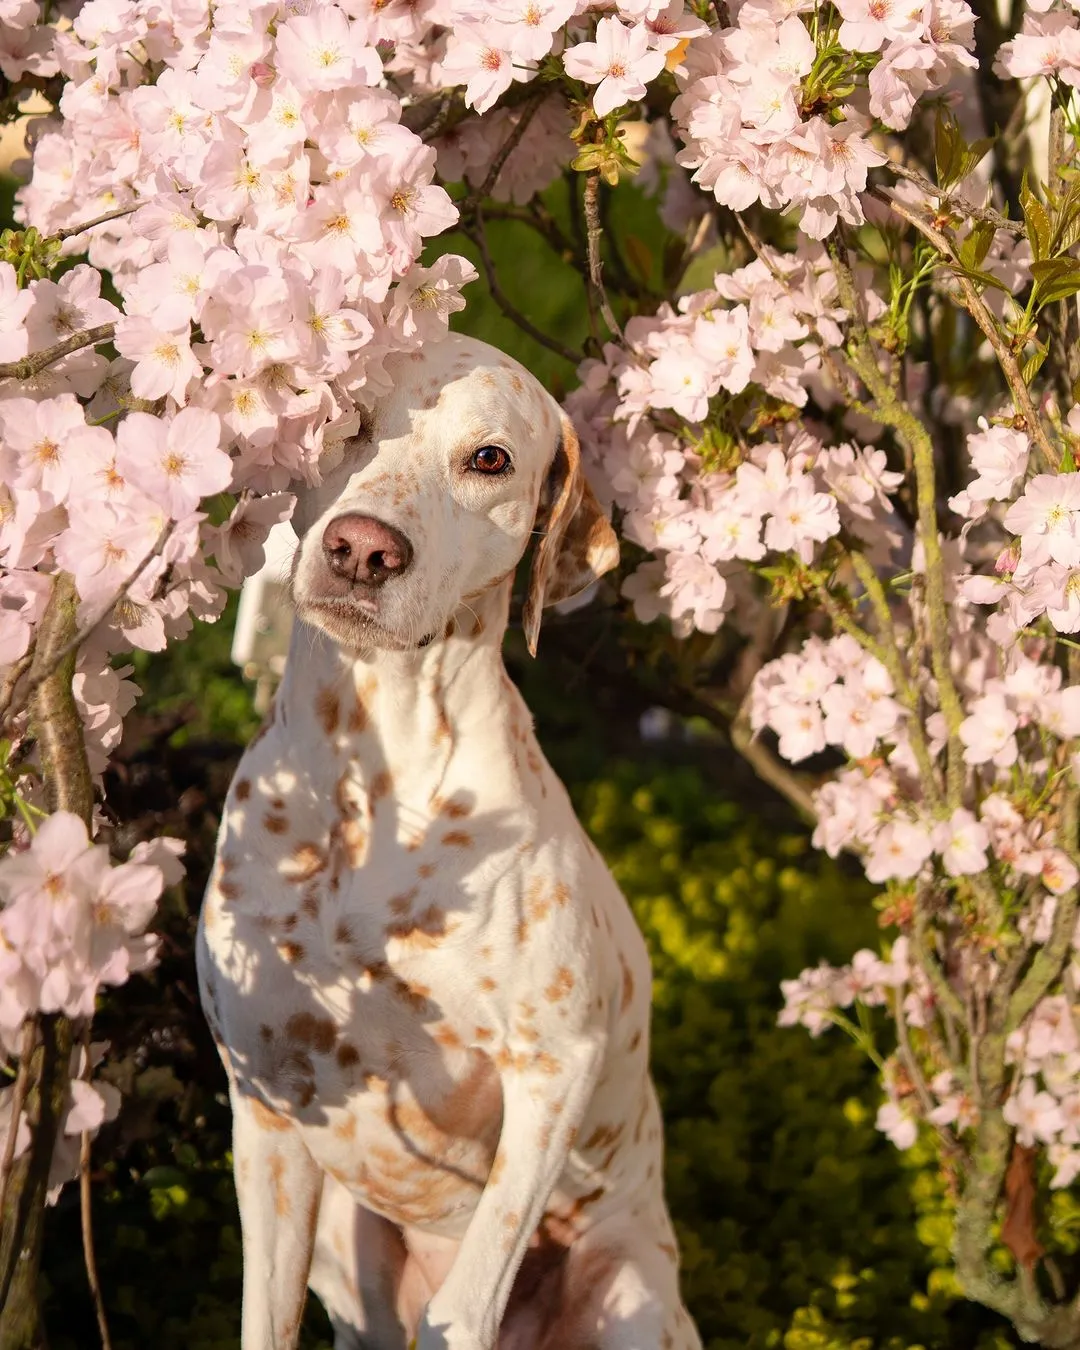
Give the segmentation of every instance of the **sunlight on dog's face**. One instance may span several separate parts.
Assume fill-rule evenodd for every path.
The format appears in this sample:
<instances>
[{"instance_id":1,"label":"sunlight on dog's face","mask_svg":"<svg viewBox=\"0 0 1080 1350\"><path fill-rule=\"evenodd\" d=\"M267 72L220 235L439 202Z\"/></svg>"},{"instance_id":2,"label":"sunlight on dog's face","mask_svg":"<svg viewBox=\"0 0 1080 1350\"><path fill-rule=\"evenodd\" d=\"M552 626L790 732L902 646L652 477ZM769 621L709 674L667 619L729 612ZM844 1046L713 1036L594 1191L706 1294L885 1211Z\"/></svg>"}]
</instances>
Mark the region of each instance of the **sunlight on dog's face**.
<instances>
[{"instance_id":1,"label":"sunlight on dog's face","mask_svg":"<svg viewBox=\"0 0 1080 1350\"><path fill-rule=\"evenodd\" d=\"M293 571L293 592L300 618L319 627L347 649L383 648L405 650L421 646L443 632L454 611L514 571L530 539L542 485L560 442L562 423L559 407L529 372L489 345L455 334L420 354L396 360L395 389L375 405L369 432L346 445L342 462L325 473L321 486L302 492L293 521L302 538Z\"/></svg>"}]
</instances>

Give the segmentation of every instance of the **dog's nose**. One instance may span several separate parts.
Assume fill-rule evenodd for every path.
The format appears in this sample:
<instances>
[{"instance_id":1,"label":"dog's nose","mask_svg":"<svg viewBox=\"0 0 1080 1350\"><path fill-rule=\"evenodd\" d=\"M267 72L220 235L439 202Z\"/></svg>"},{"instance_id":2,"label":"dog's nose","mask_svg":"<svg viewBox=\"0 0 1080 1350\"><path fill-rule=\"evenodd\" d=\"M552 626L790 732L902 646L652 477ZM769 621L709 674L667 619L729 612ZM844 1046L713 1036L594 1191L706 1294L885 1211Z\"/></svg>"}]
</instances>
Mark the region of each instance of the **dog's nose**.
<instances>
[{"instance_id":1,"label":"dog's nose","mask_svg":"<svg viewBox=\"0 0 1080 1350\"><path fill-rule=\"evenodd\" d=\"M349 513L336 518L329 523L323 534L323 550L326 563L333 574L359 585L376 588L407 569L413 557L412 546L404 534L394 527L375 518L359 514Z\"/></svg>"}]
</instances>

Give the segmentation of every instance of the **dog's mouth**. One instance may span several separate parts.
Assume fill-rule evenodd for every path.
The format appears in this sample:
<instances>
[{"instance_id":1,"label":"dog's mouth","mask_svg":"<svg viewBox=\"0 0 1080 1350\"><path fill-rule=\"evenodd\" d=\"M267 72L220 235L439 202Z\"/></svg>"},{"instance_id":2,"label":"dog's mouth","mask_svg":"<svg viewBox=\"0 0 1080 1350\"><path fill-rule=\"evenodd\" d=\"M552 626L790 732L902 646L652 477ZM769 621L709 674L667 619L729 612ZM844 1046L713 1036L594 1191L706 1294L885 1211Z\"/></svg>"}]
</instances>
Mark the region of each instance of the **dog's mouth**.
<instances>
[{"instance_id":1,"label":"dog's mouth","mask_svg":"<svg viewBox=\"0 0 1080 1350\"><path fill-rule=\"evenodd\" d=\"M403 651L425 647L434 641L435 633L426 634L417 639L405 637L382 624L379 619L379 609L377 601L352 592L344 597L326 596L296 599L296 607L300 618L320 628L345 648L357 650L374 647L390 650Z\"/></svg>"}]
</instances>

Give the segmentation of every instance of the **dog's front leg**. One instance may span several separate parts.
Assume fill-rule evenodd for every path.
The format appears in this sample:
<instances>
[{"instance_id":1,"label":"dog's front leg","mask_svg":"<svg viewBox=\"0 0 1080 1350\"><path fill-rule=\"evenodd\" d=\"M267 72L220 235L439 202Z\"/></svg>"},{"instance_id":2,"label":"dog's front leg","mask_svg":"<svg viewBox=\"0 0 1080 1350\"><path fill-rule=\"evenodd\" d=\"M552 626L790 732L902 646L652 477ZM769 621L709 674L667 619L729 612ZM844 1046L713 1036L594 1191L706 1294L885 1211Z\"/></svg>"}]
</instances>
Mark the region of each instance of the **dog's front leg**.
<instances>
[{"instance_id":1,"label":"dog's front leg","mask_svg":"<svg viewBox=\"0 0 1080 1350\"><path fill-rule=\"evenodd\" d=\"M234 1167L241 1220L243 1260L242 1350L293 1350L297 1344L313 1250L323 1176L306 1149L296 1128L284 1117L269 1110L260 1100L232 1090Z\"/></svg>"},{"instance_id":2,"label":"dog's front leg","mask_svg":"<svg viewBox=\"0 0 1080 1350\"><path fill-rule=\"evenodd\" d=\"M500 1073L503 1093L503 1120L500 1142L491 1174L446 1280L429 1303L417 1337L416 1350L494 1350L513 1283L529 1241L562 1174L579 1125L593 1093L604 1048L600 1036L558 1046L558 1055L549 1052L530 1055L528 1062L509 1066Z\"/></svg>"}]
</instances>

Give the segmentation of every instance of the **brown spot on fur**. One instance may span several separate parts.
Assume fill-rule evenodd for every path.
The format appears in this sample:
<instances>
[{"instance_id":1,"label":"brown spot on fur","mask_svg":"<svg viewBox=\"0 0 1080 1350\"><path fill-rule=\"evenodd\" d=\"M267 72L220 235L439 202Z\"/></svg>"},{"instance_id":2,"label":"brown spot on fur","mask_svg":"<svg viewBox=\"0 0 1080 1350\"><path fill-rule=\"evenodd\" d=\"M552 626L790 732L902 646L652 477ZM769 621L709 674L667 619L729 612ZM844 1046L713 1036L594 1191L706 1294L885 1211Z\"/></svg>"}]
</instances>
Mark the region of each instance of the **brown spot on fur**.
<instances>
[{"instance_id":1,"label":"brown spot on fur","mask_svg":"<svg viewBox=\"0 0 1080 1350\"><path fill-rule=\"evenodd\" d=\"M329 1054L333 1048L337 1035L337 1028L330 1018L319 1018L309 1011L302 1011L291 1016L285 1024L285 1033L290 1039L301 1045L313 1048L318 1054Z\"/></svg>"},{"instance_id":2,"label":"brown spot on fur","mask_svg":"<svg viewBox=\"0 0 1080 1350\"><path fill-rule=\"evenodd\" d=\"M444 834L441 841L443 845L464 848L471 847L473 843L473 836L466 831L458 830L454 830Z\"/></svg>"},{"instance_id":3,"label":"brown spot on fur","mask_svg":"<svg viewBox=\"0 0 1080 1350\"><path fill-rule=\"evenodd\" d=\"M393 788L393 777L387 769L376 774L372 781L369 796L372 803L384 797L389 796Z\"/></svg>"},{"instance_id":4,"label":"brown spot on fur","mask_svg":"<svg viewBox=\"0 0 1080 1350\"><path fill-rule=\"evenodd\" d=\"M434 1040L446 1049L456 1049L462 1046L461 1038L453 1028L444 1023L437 1027L434 1033Z\"/></svg>"},{"instance_id":5,"label":"brown spot on fur","mask_svg":"<svg viewBox=\"0 0 1080 1350\"><path fill-rule=\"evenodd\" d=\"M442 804L440 808L440 814L452 819L462 819L472 814L472 807L460 798L452 798Z\"/></svg>"},{"instance_id":6,"label":"brown spot on fur","mask_svg":"<svg viewBox=\"0 0 1080 1350\"><path fill-rule=\"evenodd\" d=\"M309 889L304 895L301 904L301 910L307 917L313 920L317 919L320 911L320 899L317 891L313 889Z\"/></svg>"},{"instance_id":7,"label":"brown spot on fur","mask_svg":"<svg viewBox=\"0 0 1080 1350\"><path fill-rule=\"evenodd\" d=\"M257 1097L247 1098L256 1125L267 1131L285 1132L292 1128L291 1122L285 1117L274 1111L267 1106Z\"/></svg>"},{"instance_id":8,"label":"brown spot on fur","mask_svg":"<svg viewBox=\"0 0 1080 1350\"><path fill-rule=\"evenodd\" d=\"M345 1141L351 1140L355 1137L357 1130L357 1123L354 1116L348 1115L333 1127L333 1132L336 1137Z\"/></svg>"},{"instance_id":9,"label":"brown spot on fur","mask_svg":"<svg viewBox=\"0 0 1080 1350\"><path fill-rule=\"evenodd\" d=\"M283 816L268 812L263 819L263 825L266 830L272 834L277 835L283 834L288 828L288 820Z\"/></svg>"},{"instance_id":10,"label":"brown spot on fur","mask_svg":"<svg viewBox=\"0 0 1080 1350\"><path fill-rule=\"evenodd\" d=\"M478 1026L474 1028L474 1039L485 1042L493 1039L494 1033L490 1028L483 1026Z\"/></svg>"},{"instance_id":11,"label":"brown spot on fur","mask_svg":"<svg viewBox=\"0 0 1080 1350\"><path fill-rule=\"evenodd\" d=\"M219 892L224 899L228 901L234 901L240 898L243 893L242 888L234 881L223 879L218 883L218 888Z\"/></svg>"},{"instance_id":12,"label":"brown spot on fur","mask_svg":"<svg viewBox=\"0 0 1080 1350\"><path fill-rule=\"evenodd\" d=\"M490 976L483 976L479 981L479 988L485 992L492 992L498 988L496 980Z\"/></svg>"},{"instance_id":13,"label":"brown spot on fur","mask_svg":"<svg viewBox=\"0 0 1080 1350\"><path fill-rule=\"evenodd\" d=\"M345 1041L338 1046L335 1057L338 1064L341 1068L346 1069L353 1067L360 1062L360 1054L356 1047L349 1042Z\"/></svg>"},{"instance_id":14,"label":"brown spot on fur","mask_svg":"<svg viewBox=\"0 0 1080 1350\"><path fill-rule=\"evenodd\" d=\"M298 942L290 942L281 943L279 949L284 959L290 964L296 964L302 960L306 954L304 946Z\"/></svg>"},{"instance_id":15,"label":"brown spot on fur","mask_svg":"<svg viewBox=\"0 0 1080 1350\"><path fill-rule=\"evenodd\" d=\"M286 873L287 879L294 884L306 882L325 868L327 864L327 860L318 845L309 840L296 845L290 856Z\"/></svg>"},{"instance_id":16,"label":"brown spot on fur","mask_svg":"<svg viewBox=\"0 0 1080 1350\"><path fill-rule=\"evenodd\" d=\"M393 987L394 994L418 1012L425 1012L429 1004L430 989L426 986L419 984L412 985L398 978Z\"/></svg>"},{"instance_id":17,"label":"brown spot on fur","mask_svg":"<svg viewBox=\"0 0 1080 1350\"><path fill-rule=\"evenodd\" d=\"M259 1034L260 1038L264 1043L268 1043L273 1040L273 1030L270 1025L264 1023L259 1026Z\"/></svg>"},{"instance_id":18,"label":"brown spot on fur","mask_svg":"<svg viewBox=\"0 0 1080 1350\"><path fill-rule=\"evenodd\" d=\"M621 1124L600 1125L595 1128L583 1145L584 1149L590 1149L606 1147L616 1142L622 1136L624 1126Z\"/></svg>"},{"instance_id":19,"label":"brown spot on fur","mask_svg":"<svg viewBox=\"0 0 1080 1350\"><path fill-rule=\"evenodd\" d=\"M435 865L431 863L424 863L419 866L418 871L419 876L426 879L434 875L437 869Z\"/></svg>"},{"instance_id":20,"label":"brown spot on fur","mask_svg":"<svg viewBox=\"0 0 1080 1350\"><path fill-rule=\"evenodd\" d=\"M411 907L412 903L419 893L419 887L413 887L409 891L391 898L388 904L390 912L396 915L401 916L407 913Z\"/></svg>"},{"instance_id":21,"label":"brown spot on fur","mask_svg":"<svg viewBox=\"0 0 1080 1350\"><path fill-rule=\"evenodd\" d=\"M368 833L361 822L352 819L339 822L338 833L344 847L347 862L351 868L357 869L363 866L367 857Z\"/></svg>"},{"instance_id":22,"label":"brown spot on fur","mask_svg":"<svg viewBox=\"0 0 1080 1350\"><path fill-rule=\"evenodd\" d=\"M547 883L544 877L537 876L533 878L528 887L525 898L525 909L530 920L534 922L541 921L546 918L552 907L553 898L545 893Z\"/></svg>"},{"instance_id":23,"label":"brown spot on fur","mask_svg":"<svg viewBox=\"0 0 1080 1350\"><path fill-rule=\"evenodd\" d=\"M548 1076L556 1076L561 1070L561 1063L553 1056L548 1052L544 1051L536 1055L533 1062L538 1070L542 1073Z\"/></svg>"},{"instance_id":24,"label":"brown spot on fur","mask_svg":"<svg viewBox=\"0 0 1080 1350\"><path fill-rule=\"evenodd\" d=\"M404 918L387 926L386 936L417 947L428 948L434 947L456 927L456 923L448 920L445 911L434 905L430 905L418 915L411 918Z\"/></svg>"},{"instance_id":25,"label":"brown spot on fur","mask_svg":"<svg viewBox=\"0 0 1080 1350\"><path fill-rule=\"evenodd\" d=\"M632 974L621 953L619 959L622 975L622 991L620 1011L625 1012L631 1004L634 993L634 983Z\"/></svg>"},{"instance_id":26,"label":"brown spot on fur","mask_svg":"<svg viewBox=\"0 0 1080 1350\"><path fill-rule=\"evenodd\" d=\"M284 1159L280 1153L271 1154L269 1165L270 1178L275 1212L279 1217L286 1217L291 1211L291 1202L284 1184Z\"/></svg>"},{"instance_id":27,"label":"brown spot on fur","mask_svg":"<svg viewBox=\"0 0 1080 1350\"><path fill-rule=\"evenodd\" d=\"M642 1034L640 1030L634 1032L634 1034L628 1044L628 1048L630 1052L636 1051L642 1040Z\"/></svg>"},{"instance_id":28,"label":"brown spot on fur","mask_svg":"<svg viewBox=\"0 0 1080 1350\"><path fill-rule=\"evenodd\" d=\"M239 801L245 801L250 797L252 784L249 779L244 778L237 780L234 786L234 792L235 798Z\"/></svg>"},{"instance_id":29,"label":"brown spot on fur","mask_svg":"<svg viewBox=\"0 0 1080 1350\"><path fill-rule=\"evenodd\" d=\"M559 1002L573 991L575 981L572 973L567 966L562 966L557 970L553 979L545 991L545 997L551 1002Z\"/></svg>"},{"instance_id":30,"label":"brown spot on fur","mask_svg":"<svg viewBox=\"0 0 1080 1350\"><path fill-rule=\"evenodd\" d=\"M328 736L332 735L337 731L340 720L340 700L337 693L332 688L324 687L319 690L316 699L316 712L324 733Z\"/></svg>"}]
</instances>

